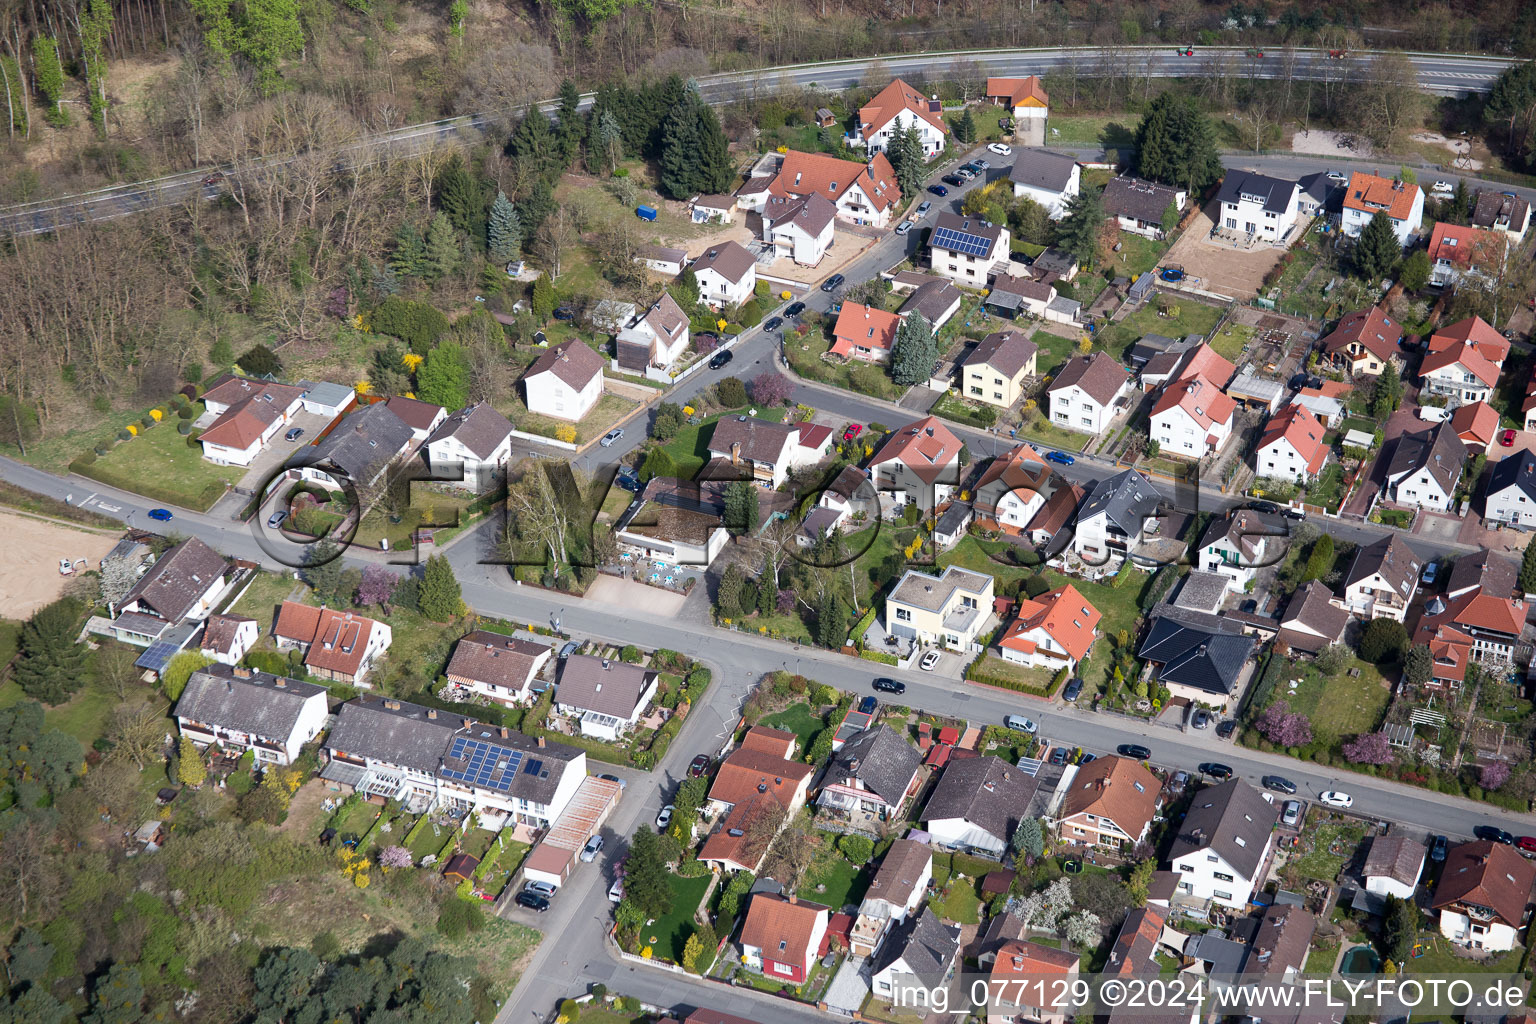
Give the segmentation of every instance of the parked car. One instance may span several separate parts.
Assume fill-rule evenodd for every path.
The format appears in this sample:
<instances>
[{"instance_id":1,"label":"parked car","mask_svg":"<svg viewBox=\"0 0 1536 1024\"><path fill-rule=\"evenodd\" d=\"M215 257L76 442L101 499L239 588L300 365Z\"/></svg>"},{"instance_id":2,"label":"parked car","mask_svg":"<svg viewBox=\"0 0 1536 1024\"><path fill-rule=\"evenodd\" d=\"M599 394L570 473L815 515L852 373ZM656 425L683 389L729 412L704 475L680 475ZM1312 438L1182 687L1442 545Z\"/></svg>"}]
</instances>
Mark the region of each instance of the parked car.
<instances>
[{"instance_id":1,"label":"parked car","mask_svg":"<svg viewBox=\"0 0 1536 1024\"><path fill-rule=\"evenodd\" d=\"M1032 734L1037 731L1038 725L1032 719L1017 715L1007 715L1004 720L1005 727L1014 730Z\"/></svg>"},{"instance_id":2,"label":"parked car","mask_svg":"<svg viewBox=\"0 0 1536 1024\"><path fill-rule=\"evenodd\" d=\"M1080 766L1089 764L1099 756L1089 752L1083 752L1079 757L1076 763Z\"/></svg>"},{"instance_id":3,"label":"parked car","mask_svg":"<svg viewBox=\"0 0 1536 1024\"><path fill-rule=\"evenodd\" d=\"M173 515L169 510L162 508L155 508L148 511L147 515L150 519L161 522L167 522L173 520Z\"/></svg>"},{"instance_id":4,"label":"parked car","mask_svg":"<svg viewBox=\"0 0 1536 1024\"><path fill-rule=\"evenodd\" d=\"M1069 750L1065 747L1058 746L1053 749L1049 758L1049 763L1058 766L1066 764L1069 756Z\"/></svg>"},{"instance_id":5,"label":"parked car","mask_svg":"<svg viewBox=\"0 0 1536 1024\"><path fill-rule=\"evenodd\" d=\"M580 854L580 858L581 862L588 863L594 861L597 855L603 847L604 841L600 835L592 835L583 848Z\"/></svg>"},{"instance_id":6,"label":"parked car","mask_svg":"<svg viewBox=\"0 0 1536 1024\"><path fill-rule=\"evenodd\" d=\"M1431 187L1430 192L1440 194L1454 194L1454 189L1451 183L1443 180L1437 180Z\"/></svg>"},{"instance_id":7,"label":"parked car","mask_svg":"<svg viewBox=\"0 0 1536 1024\"><path fill-rule=\"evenodd\" d=\"M1516 839L1515 845L1522 851L1527 852L1536 852L1536 836L1521 836Z\"/></svg>"},{"instance_id":8,"label":"parked car","mask_svg":"<svg viewBox=\"0 0 1536 1024\"><path fill-rule=\"evenodd\" d=\"M825 281L820 287L821 291L829 293L833 291L844 283L845 279L844 275L840 274L834 274Z\"/></svg>"},{"instance_id":9,"label":"parked car","mask_svg":"<svg viewBox=\"0 0 1536 1024\"><path fill-rule=\"evenodd\" d=\"M1291 508L1284 508L1281 513L1283 517L1295 521L1304 521L1306 518L1306 514L1303 510Z\"/></svg>"},{"instance_id":10,"label":"parked car","mask_svg":"<svg viewBox=\"0 0 1536 1024\"><path fill-rule=\"evenodd\" d=\"M595 776L596 778L617 783L622 791L627 785L626 781L617 775L610 773L603 773Z\"/></svg>"},{"instance_id":11,"label":"parked car","mask_svg":"<svg viewBox=\"0 0 1536 1024\"><path fill-rule=\"evenodd\" d=\"M1187 789L1190 781L1190 776L1188 772L1182 770L1173 773L1170 777L1167 783L1167 788L1170 795L1176 797Z\"/></svg>"},{"instance_id":12,"label":"parked car","mask_svg":"<svg viewBox=\"0 0 1536 1024\"><path fill-rule=\"evenodd\" d=\"M519 905L538 913L542 913L548 910L550 903L548 898L527 890L518 893L514 901Z\"/></svg>"},{"instance_id":13,"label":"parked car","mask_svg":"<svg viewBox=\"0 0 1536 1024\"><path fill-rule=\"evenodd\" d=\"M1473 832L1475 839L1501 843L1511 846L1515 841L1513 835L1507 831L1495 826L1481 825L1474 828Z\"/></svg>"},{"instance_id":14,"label":"parked car","mask_svg":"<svg viewBox=\"0 0 1536 1024\"><path fill-rule=\"evenodd\" d=\"M948 188L940 184L934 184L927 187L926 191L938 197L944 197L948 195Z\"/></svg>"},{"instance_id":15,"label":"parked car","mask_svg":"<svg viewBox=\"0 0 1536 1024\"><path fill-rule=\"evenodd\" d=\"M615 481L618 486L637 494L641 491L643 485L632 469L624 468L616 476Z\"/></svg>"},{"instance_id":16,"label":"parked car","mask_svg":"<svg viewBox=\"0 0 1536 1024\"><path fill-rule=\"evenodd\" d=\"M1220 781L1226 781L1232 777L1234 773L1232 768L1224 764L1212 762L1205 762L1197 766L1197 770L1202 774Z\"/></svg>"},{"instance_id":17,"label":"parked car","mask_svg":"<svg viewBox=\"0 0 1536 1024\"><path fill-rule=\"evenodd\" d=\"M700 754L694 757L690 763L688 770L689 776L694 778L701 777L707 772L710 764L710 759L708 755Z\"/></svg>"},{"instance_id":18,"label":"parked car","mask_svg":"<svg viewBox=\"0 0 1536 1024\"><path fill-rule=\"evenodd\" d=\"M795 301L785 308L784 313L785 317L797 317L805 310L806 306L803 301Z\"/></svg>"},{"instance_id":19,"label":"parked car","mask_svg":"<svg viewBox=\"0 0 1536 1024\"><path fill-rule=\"evenodd\" d=\"M305 432L304 428L300 427L293 427L285 433L285 439L290 442L297 440L303 436Z\"/></svg>"},{"instance_id":20,"label":"parked car","mask_svg":"<svg viewBox=\"0 0 1536 1024\"><path fill-rule=\"evenodd\" d=\"M1244 507L1264 514L1277 515L1281 514L1282 510L1281 506L1271 501L1256 500L1247 502Z\"/></svg>"},{"instance_id":21,"label":"parked car","mask_svg":"<svg viewBox=\"0 0 1536 1024\"><path fill-rule=\"evenodd\" d=\"M904 220L897 225L895 229L895 234L902 235L909 233L912 227L912 222Z\"/></svg>"},{"instance_id":22,"label":"parked car","mask_svg":"<svg viewBox=\"0 0 1536 1024\"><path fill-rule=\"evenodd\" d=\"M1192 724L1195 729L1205 729L1209 727L1211 723L1211 715L1205 708L1196 709L1192 717Z\"/></svg>"},{"instance_id":23,"label":"parked car","mask_svg":"<svg viewBox=\"0 0 1536 1024\"><path fill-rule=\"evenodd\" d=\"M1079 697L1083 688L1083 679L1076 677L1069 680L1064 689L1062 696L1064 701L1069 702L1075 702Z\"/></svg>"},{"instance_id":24,"label":"parked car","mask_svg":"<svg viewBox=\"0 0 1536 1024\"><path fill-rule=\"evenodd\" d=\"M1431 561L1425 567L1421 575L1421 582L1426 585L1432 585L1436 580L1439 568L1437 561Z\"/></svg>"},{"instance_id":25,"label":"parked car","mask_svg":"<svg viewBox=\"0 0 1536 1024\"><path fill-rule=\"evenodd\" d=\"M842 436L843 441L854 441L861 433L864 427L860 424L855 423L849 425L845 430Z\"/></svg>"},{"instance_id":26,"label":"parked car","mask_svg":"<svg viewBox=\"0 0 1536 1024\"><path fill-rule=\"evenodd\" d=\"M1048 461L1065 466L1069 466L1073 465L1075 461L1074 457L1066 453L1058 451L1051 451L1044 456Z\"/></svg>"},{"instance_id":27,"label":"parked car","mask_svg":"<svg viewBox=\"0 0 1536 1024\"><path fill-rule=\"evenodd\" d=\"M954 187L958 187L964 184L966 179L957 174L952 173L942 176L940 180L945 184Z\"/></svg>"},{"instance_id":28,"label":"parked car","mask_svg":"<svg viewBox=\"0 0 1536 1024\"><path fill-rule=\"evenodd\" d=\"M1228 738L1235 730L1237 724L1235 720L1229 719L1223 721L1217 726L1216 733L1219 738Z\"/></svg>"},{"instance_id":29,"label":"parked car","mask_svg":"<svg viewBox=\"0 0 1536 1024\"><path fill-rule=\"evenodd\" d=\"M990 168L990 162L983 158L975 158L970 165L979 169L979 171L984 171Z\"/></svg>"},{"instance_id":30,"label":"parked car","mask_svg":"<svg viewBox=\"0 0 1536 1024\"><path fill-rule=\"evenodd\" d=\"M1285 802L1280 819L1281 824L1290 827L1295 827L1299 824L1301 811L1301 802L1294 800Z\"/></svg>"},{"instance_id":31,"label":"parked car","mask_svg":"<svg viewBox=\"0 0 1536 1024\"><path fill-rule=\"evenodd\" d=\"M658 830L664 830L670 825L675 809L675 805L669 803L660 810L655 820L655 825Z\"/></svg>"},{"instance_id":32,"label":"parked car","mask_svg":"<svg viewBox=\"0 0 1536 1024\"><path fill-rule=\"evenodd\" d=\"M1348 180L1347 176L1341 172L1337 171L1328 171L1327 176L1331 181L1344 182Z\"/></svg>"},{"instance_id":33,"label":"parked car","mask_svg":"<svg viewBox=\"0 0 1536 1024\"><path fill-rule=\"evenodd\" d=\"M288 511L280 509L274 512L267 520L267 526L270 528L279 528L285 521L288 517Z\"/></svg>"},{"instance_id":34,"label":"parked car","mask_svg":"<svg viewBox=\"0 0 1536 1024\"><path fill-rule=\"evenodd\" d=\"M623 882L623 878L617 878L608 891L608 897L611 902L618 903L622 901L624 892Z\"/></svg>"},{"instance_id":35,"label":"parked car","mask_svg":"<svg viewBox=\"0 0 1536 1024\"><path fill-rule=\"evenodd\" d=\"M935 650L930 650L922 657L919 667L924 671L932 671L938 663L940 659L940 653Z\"/></svg>"},{"instance_id":36,"label":"parked car","mask_svg":"<svg viewBox=\"0 0 1536 1024\"><path fill-rule=\"evenodd\" d=\"M734 357L733 350L723 350L716 353L709 361L709 367L712 369L719 369L730 363Z\"/></svg>"},{"instance_id":37,"label":"parked car","mask_svg":"<svg viewBox=\"0 0 1536 1024\"><path fill-rule=\"evenodd\" d=\"M780 330L783 325L783 319L778 316L773 316L763 323L762 328L765 332L774 332Z\"/></svg>"},{"instance_id":38,"label":"parked car","mask_svg":"<svg viewBox=\"0 0 1536 1024\"><path fill-rule=\"evenodd\" d=\"M987 146L988 151L998 155L1005 156L1011 155L1011 148L1001 143L993 143Z\"/></svg>"},{"instance_id":39,"label":"parked car","mask_svg":"<svg viewBox=\"0 0 1536 1024\"><path fill-rule=\"evenodd\" d=\"M1513 429L1507 429L1502 432L1500 439L1500 445L1504 447L1513 447L1517 435L1517 431Z\"/></svg>"},{"instance_id":40,"label":"parked car","mask_svg":"<svg viewBox=\"0 0 1536 1024\"><path fill-rule=\"evenodd\" d=\"M858 706L859 713L863 714L872 715L878 707L878 699L871 695L861 699Z\"/></svg>"},{"instance_id":41,"label":"parked car","mask_svg":"<svg viewBox=\"0 0 1536 1024\"><path fill-rule=\"evenodd\" d=\"M904 693L906 688L904 683L885 677L880 677L873 680L872 684L873 688L879 691L894 694L900 694Z\"/></svg>"},{"instance_id":42,"label":"parked car","mask_svg":"<svg viewBox=\"0 0 1536 1024\"><path fill-rule=\"evenodd\" d=\"M959 172L971 174L973 176L977 176L985 169L979 161L973 161L965 163L959 168Z\"/></svg>"},{"instance_id":43,"label":"parked car","mask_svg":"<svg viewBox=\"0 0 1536 1024\"><path fill-rule=\"evenodd\" d=\"M1448 849L1448 838L1444 835L1437 835L1433 837L1429 853L1430 861L1439 863L1445 860Z\"/></svg>"},{"instance_id":44,"label":"parked car","mask_svg":"<svg viewBox=\"0 0 1536 1024\"><path fill-rule=\"evenodd\" d=\"M1319 800L1332 807L1346 809L1352 806L1352 797L1346 792L1329 790L1320 794Z\"/></svg>"},{"instance_id":45,"label":"parked car","mask_svg":"<svg viewBox=\"0 0 1536 1024\"><path fill-rule=\"evenodd\" d=\"M1262 778L1262 783L1267 788L1291 795L1297 794L1297 786L1289 780L1283 777L1272 775L1267 775Z\"/></svg>"},{"instance_id":46,"label":"parked car","mask_svg":"<svg viewBox=\"0 0 1536 1024\"><path fill-rule=\"evenodd\" d=\"M554 896L558 888L555 884L545 881L528 881L523 888L524 891L532 892L538 895L550 898Z\"/></svg>"},{"instance_id":47,"label":"parked car","mask_svg":"<svg viewBox=\"0 0 1536 1024\"><path fill-rule=\"evenodd\" d=\"M916 216L920 218L928 213L932 208L932 202L925 200L919 204L916 210Z\"/></svg>"},{"instance_id":48,"label":"parked car","mask_svg":"<svg viewBox=\"0 0 1536 1024\"><path fill-rule=\"evenodd\" d=\"M1118 746L1116 751L1118 755L1141 761L1151 760L1152 754L1149 748L1138 744L1123 744Z\"/></svg>"},{"instance_id":49,"label":"parked car","mask_svg":"<svg viewBox=\"0 0 1536 1024\"><path fill-rule=\"evenodd\" d=\"M558 307L553 312L553 316L556 321L573 321L575 318L575 311L570 307Z\"/></svg>"},{"instance_id":50,"label":"parked car","mask_svg":"<svg viewBox=\"0 0 1536 1024\"><path fill-rule=\"evenodd\" d=\"M958 178L962 183L972 180L977 176L975 171L966 166L955 169L954 177Z\"/></svg>"},{"instance_id":51,"label":"parked car","mask_svg":"<svg viewBox=\"0 0 1536 1024\"><path fill-rule=\"evenodd\" d=\"M624 436L624 432L623 428L616 428L606 433L600 441L600 445L604 447L611 446Z\"/></svg>"}]
</instances>

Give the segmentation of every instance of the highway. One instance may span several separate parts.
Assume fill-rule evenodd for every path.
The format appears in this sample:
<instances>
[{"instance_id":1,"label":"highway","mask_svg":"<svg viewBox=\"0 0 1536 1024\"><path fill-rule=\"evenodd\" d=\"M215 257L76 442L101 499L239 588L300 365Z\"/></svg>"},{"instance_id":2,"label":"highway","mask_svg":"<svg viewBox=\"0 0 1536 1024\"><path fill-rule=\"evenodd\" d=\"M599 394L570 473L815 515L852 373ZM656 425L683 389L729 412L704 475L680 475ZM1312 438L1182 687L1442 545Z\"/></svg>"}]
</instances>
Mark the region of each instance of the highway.
<instances>
[{"instance_id":1,"label":"highway","mask_svg":"<svg viewBox=\"0 0 1536 1024\"><path fill-rule=\"evenodd\" d=\"M1278 47L1255 59L1240 47L1196 47L1193 56L1179 56L1171 45L1140 47L1085 47L977 50L906 54L708 74L697 77L701 96L715 105L793 87L841 90L858 84L873 66L897 76L921 74L926 80L940 80L956 69L994 76L1042 74L1074 66L1081 77L1128 74L1153 77L1198 77L1219 68L1236 77L1336 82L1363 66L1377 51L1352 51L1343 59L1331 59L1321 50L1296 50L1293 61ZM116 219L165 205L216 199L226 186L204 182L216 168L210 166L138 182L0 208L0 235L43 233L65 225ZM1486 92L1497 75L1517 61L1479 55L1411 52L1406 55L1417 73L1420 89L1440 96ZM348 149L387 147L401 155L448 138L475 142L491 115L481 113L417 124L374 134L337 152L338 161L344 161ZM274 171L286 161L274 158L257 169ZM556 100L539 102L540 109L553 114ZM593 93L582 96L582 109L590 106Z\"/></svg>"}]
</instances>

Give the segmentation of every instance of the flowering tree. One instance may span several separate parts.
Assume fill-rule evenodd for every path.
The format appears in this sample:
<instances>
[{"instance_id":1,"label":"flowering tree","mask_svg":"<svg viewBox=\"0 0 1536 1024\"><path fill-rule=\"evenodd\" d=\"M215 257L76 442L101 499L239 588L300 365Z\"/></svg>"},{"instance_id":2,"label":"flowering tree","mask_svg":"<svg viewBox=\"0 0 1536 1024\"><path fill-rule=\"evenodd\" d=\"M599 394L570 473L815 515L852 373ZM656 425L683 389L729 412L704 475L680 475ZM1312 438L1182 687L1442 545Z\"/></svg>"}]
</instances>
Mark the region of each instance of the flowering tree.
<instances>
[{"instance_id":1,"label":"flowering tree","mask_svg":"<svg viewBox=\"0 0 1536 1024\"><path fill-rule=\"evenodd\" d=\"M1481 786L1486 790L1497 790L1509 779L1511 772L1509 765L1505 762L1497 761L1480 766L1480 778Z\"/></svg>"},{"instance_id":2,"label":"flowering tree","mask_svg":"<svg viewBox=\"0 0 1536 1024\"><path fill-rule=\"evenodd\" d=\"M1101 939L1101 921L1098 915L1088 910L1082 910L1065 920L1063 930L1064 935L1068 942L1081 947L1095 947Z\"/></svg>"},{"instance_id":3,"label":"flowering tree","mask_svg":"<svg viewBox=\"0 0 1536 1024\"><path fill-rule=\"evenodd\" d=\"M1358 735L1355 739L1344 744L1342 748L1344 755L1351 763L1358 764L1383 765L1393 763L1394 759L1385 732Z\"/></svg>"},{"instance_id":4,"label":"flowering tree","mask_svg":"<svg viewBox=\"0 0 1536 1024\"><path fill-rule=\"evenodd\" d=\"M400 580L398 575L380 566L370 565L363 569L362 578L357 591L357 602L360 606L383 605L388 602Z\"/></svg>"},{"instance_id":5,"label":"flowering tree","mask_svg":"<svg viewBox=\"0 0 1536 1024\"><path fill-rule=\"evenodd\" d=\"M1041 917L1044 906L1044 897L1037 891L1026 896L1019 901L1014 913L1020 918L1027 929L1036 919Z\"/></svg>"},{"instance_id":6,"label":"flowering tree","mask_svg":"<svg viewBox=\"0 0 1536 1024\"><path fill-rule=\"evenodd\" d=\"M754 378L751 383L751 396L756 403L763 406L774 407L781 405L788 401L792 389L789 379L777 373L766 372Z\"/></svg>"},{"instance_id":7,"label":"flowering tree","mask_svg":"<svg viewBox=\"0 0 1536 1024\"><path fill-rule=\"evenodd\" d=\"M1287 702L1282 700L1271 704L1260 716L1256 724L1263 735L1273 743L1286 747L1303 746L1311 742L1313 738L1312 728L1306 715L1296 712L1291 712Z\"/></svg>"},{"instance_id":8,"label":"flowering tree","mask_svg":"<svg viewBox=\"0 0 1536 1024\"><path fill-rule=\"evenodd\" d=\"M380 865L385 868L403 868L413 866L413 857L409 849L400 845L392 845L384 848L380 853L379 858Z\"/></svg>"},{"instance_id":9,"label":"flowering tree","mask_svg":"<svg viewBox=\"0 0 1536 1024\"><path fill-rule=\"evenodd\" d=\"M1064 876L1058 878L1047 887L1044 894L1044 903L1038 924L1042 927L1053 928L1072 910L1074 903L1069 880Z\"/></svg>"}]
</instances>

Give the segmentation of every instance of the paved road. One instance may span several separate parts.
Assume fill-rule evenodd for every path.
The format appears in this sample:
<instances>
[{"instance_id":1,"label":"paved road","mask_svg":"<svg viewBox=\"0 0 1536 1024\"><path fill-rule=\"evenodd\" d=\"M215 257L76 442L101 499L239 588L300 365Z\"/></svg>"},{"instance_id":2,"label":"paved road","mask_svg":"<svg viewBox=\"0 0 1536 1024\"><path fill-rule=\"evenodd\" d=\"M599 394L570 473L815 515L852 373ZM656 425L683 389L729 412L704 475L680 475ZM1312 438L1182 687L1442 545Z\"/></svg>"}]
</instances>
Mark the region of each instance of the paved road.
<instances>
[{"instance_id":1,"label":"paved road","mask_svg":"<svg viewBox=\"0 0 1536 1024\"><path fill-rule=\"evenodd\" d=\"M697 78L702 97L714 104L773 92L786 87L816 87L839 90L858 84L874 65L894 75L918 75L937 81L949 70L995 76L1041 74L1073 66L1084 77L1131 73L1159 77L1198 77L1223 64L1237 77L1338 81L1367 62L1375 51L1356 51L1343 60L1331 60L1319 50L1297 51L1294 63L1278 48L1262 59L1249 58L1243 48L1199 47L1191 57L1178 56L1170 45L1146 47L1091 47L961 51L901 55L710 74ZM163 205L216 198L231 183L205 184L211 166L154 179L0 208L0 235L45 232L67 224L116 219ZM1517 61L1466 54L1409 53L1421 89L1444 96L1486 92L1499 73ZM450 138L476 139L493 115L483 113L418 124L372 135L336 153L342 163L350 150L385 146L404 153ZM259 170L275 170L287 162L278 158L261 165ZM556 100L539 104L548 113L554 112ZM582 96L582 109L590 105L593 93Z\"/></svg>"}]
</instances>

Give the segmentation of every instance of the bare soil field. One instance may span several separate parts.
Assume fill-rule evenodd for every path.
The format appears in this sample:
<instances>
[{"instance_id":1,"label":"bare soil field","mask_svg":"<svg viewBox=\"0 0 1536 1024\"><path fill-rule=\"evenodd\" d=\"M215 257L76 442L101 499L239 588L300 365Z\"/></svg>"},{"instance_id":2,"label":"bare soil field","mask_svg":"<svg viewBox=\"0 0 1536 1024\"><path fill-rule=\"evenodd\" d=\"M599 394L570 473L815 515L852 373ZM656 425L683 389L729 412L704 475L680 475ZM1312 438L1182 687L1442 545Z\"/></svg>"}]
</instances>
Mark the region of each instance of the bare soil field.
<instances>
[{"instance_id":1,"label":"bare soil field","mask_svg":"<svg viewBox=\"0 0 1536 1024\"><path fill-rule=\"evenodd\" d=\"M1279 262L1284 249L1264 247L1246 251L1212 243L1208 239L1214 225L1209 213L1203 208L1162 260L1162 265L1178 265L1184 268L1187 280L1195 289L1243 300L1259 292L1265 275Z\"/></svg>"},{"instance_id":2,"label":"bare soil field","mask_svg":"<svg viewBox=\"0 0 1536 1024\"><path fill-rule=\"evenodd\" d=\"M60 559L88 559L88 566L78 566L77 572L97 568L101 559L116 543L118 533L95 532L61 525L9 512L0 512L0 533L9 538L10 553L0 564L0 605L11 618L24 619L62 594L66 578L59 573Z\"/></svg>"}]
</instances>

